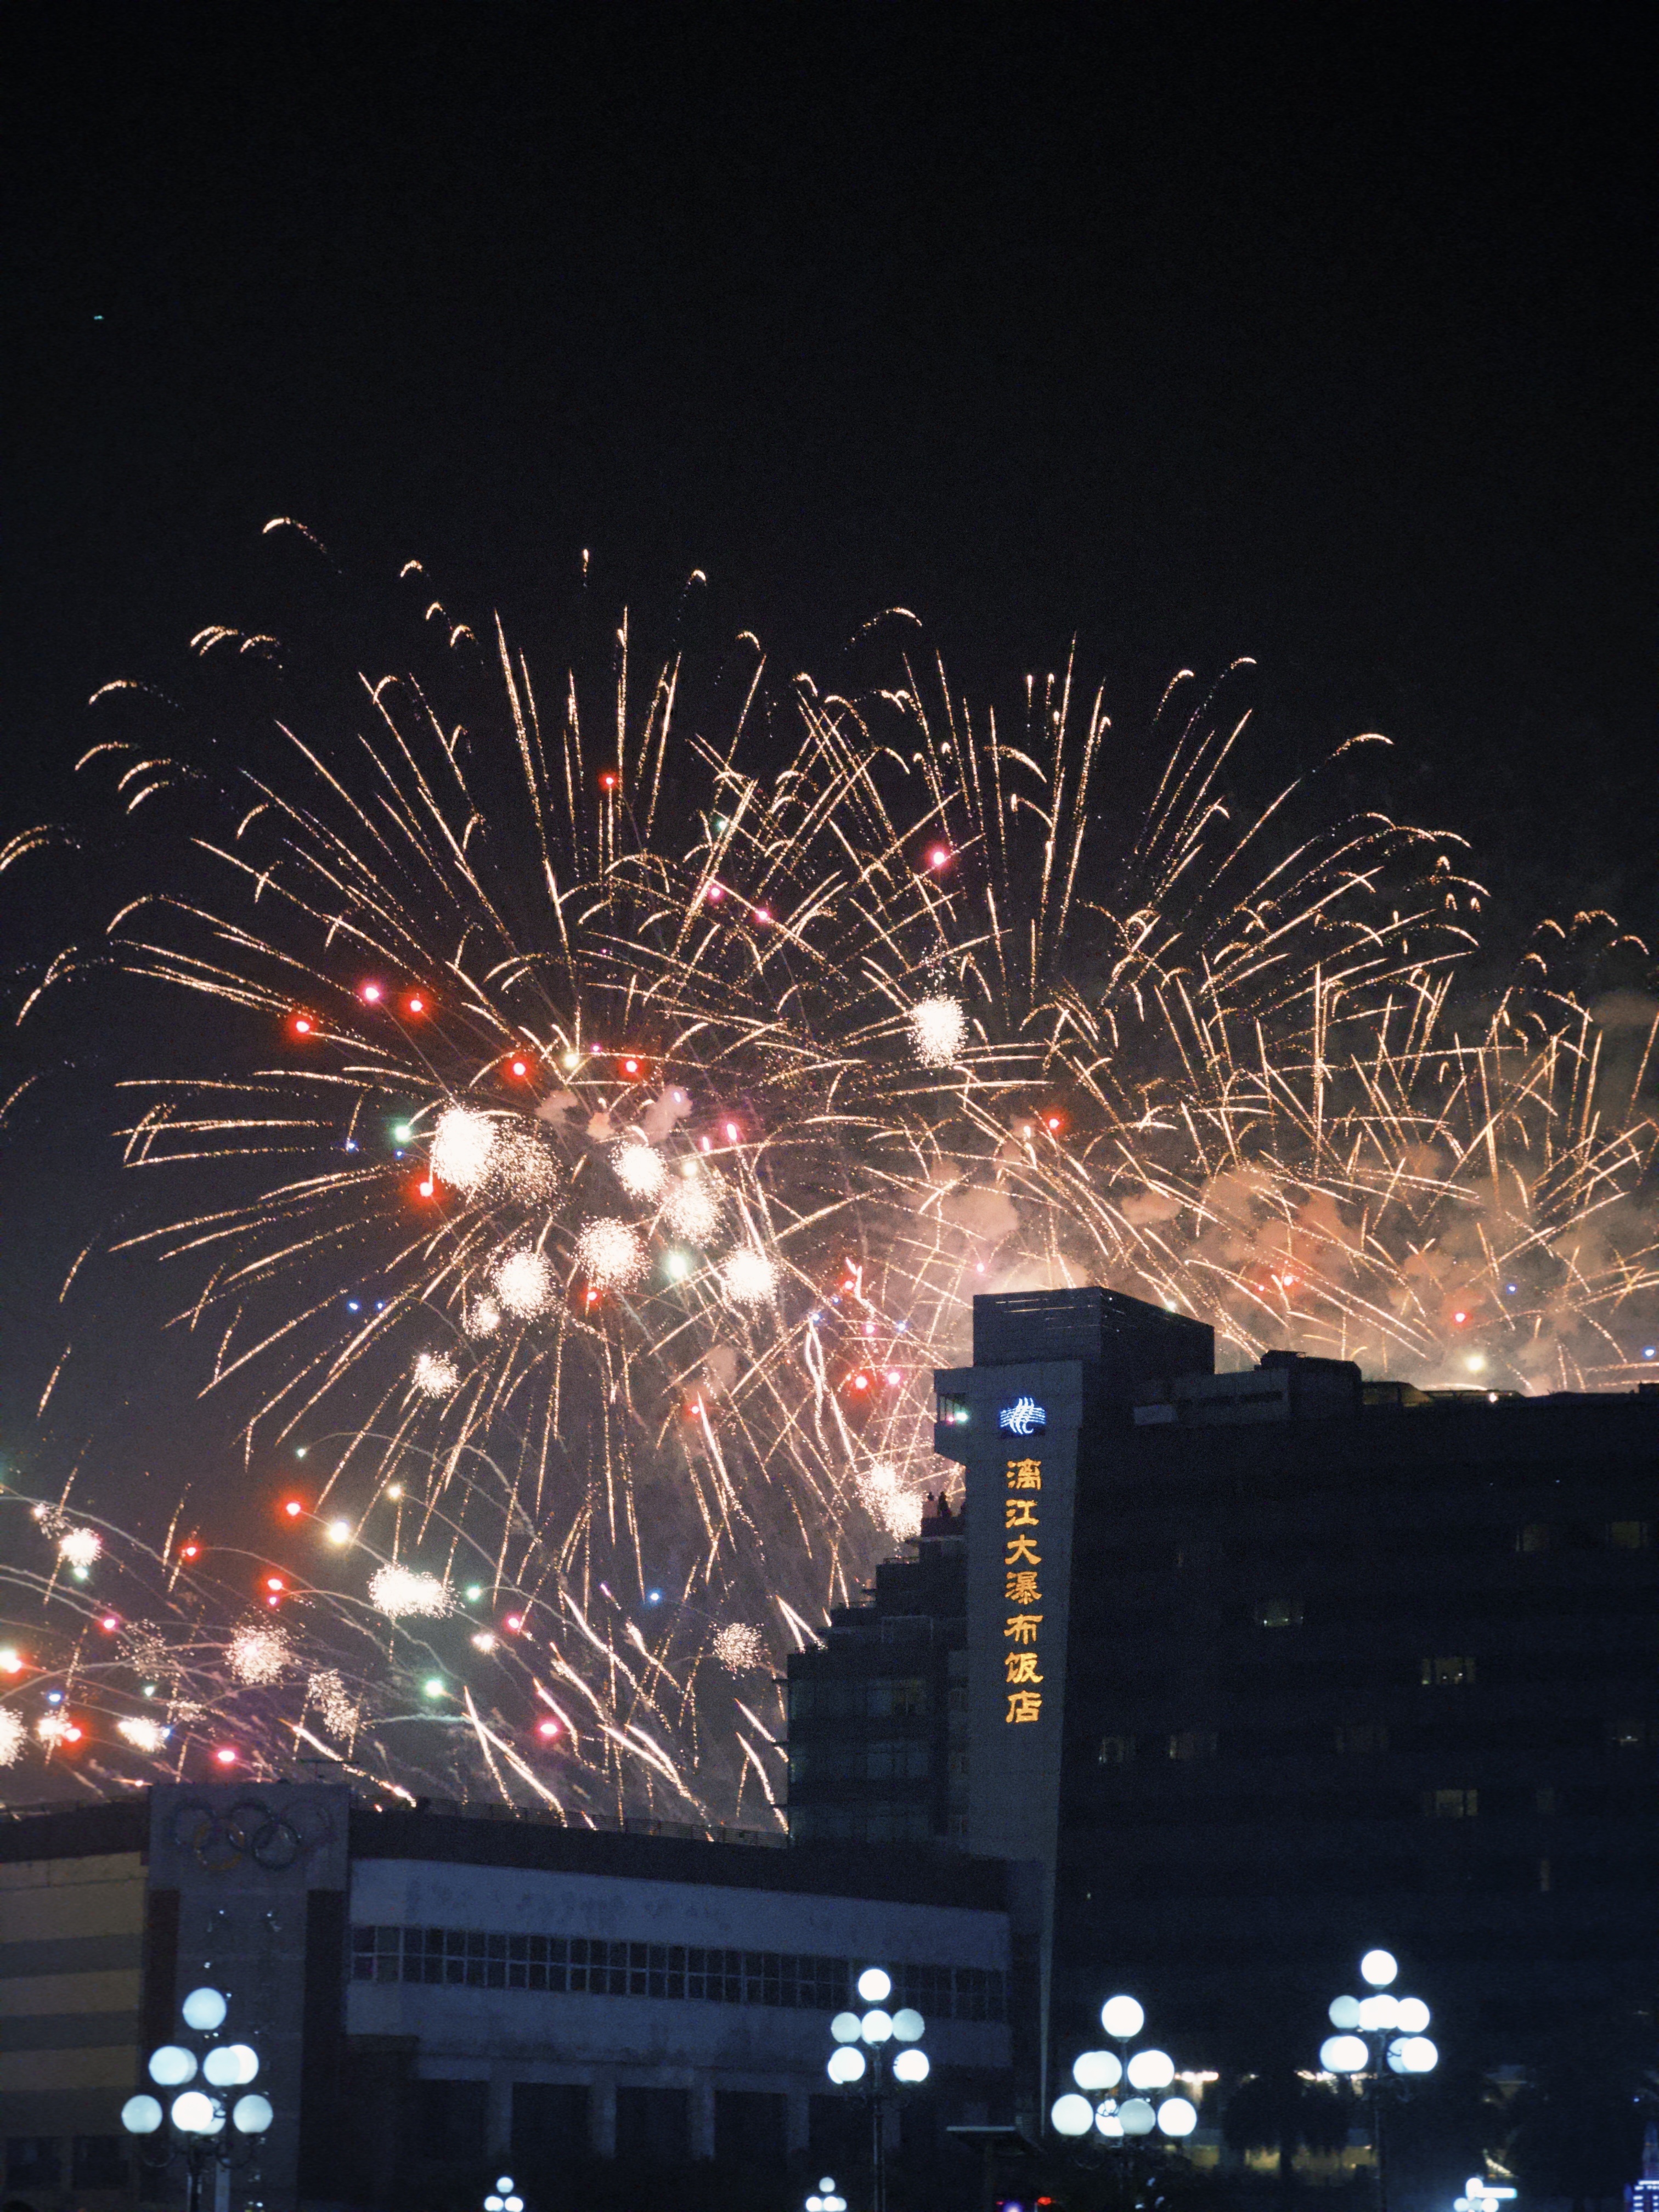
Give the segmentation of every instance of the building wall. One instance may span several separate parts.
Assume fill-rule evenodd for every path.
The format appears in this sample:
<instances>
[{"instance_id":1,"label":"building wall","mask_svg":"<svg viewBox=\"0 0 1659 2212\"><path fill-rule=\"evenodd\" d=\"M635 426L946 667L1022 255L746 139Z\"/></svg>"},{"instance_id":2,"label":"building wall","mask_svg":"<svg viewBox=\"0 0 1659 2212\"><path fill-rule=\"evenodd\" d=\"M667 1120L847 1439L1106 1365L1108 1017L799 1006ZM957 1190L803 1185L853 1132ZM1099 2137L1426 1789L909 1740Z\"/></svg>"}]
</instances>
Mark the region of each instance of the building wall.
<instances>
[{"instance_id":1,"label":"building wall","mask_svg":"<svg viewBox=\"0 0 1659 2212\"><path fill-rule=\"evenodd\" d=\"M723 2091L763 2091L787 2096L790 2148L805 2148L809 2097L824 2092L830 2007L557 1992L526 1988L434 1985L404 1980L351 1982L346 2021L353 2038L412 2039L419 2079L486 2081L487 2148L503 2157L510 2148L513 2085L524 2081L563 2082L588 2087L592 2148L603 2156L615 2152L618 2089L664 2087L690 2093L692 2155L714 2155L715 2097ZM691 1950L833 1957L854 1962L1006 1972L1008 1936L1003 1914L964 1908L708 1885L391 1859L362 1859L352 1869L351 1916L354 1928L462 1930ZM1008 2064L1006 2023L930 2016L925 2045L935 2066L994 2077Z\"/></svg>"},{"instance_id":2,"label":"building wall","mask_svg":"<svg viewBox=\"0 0 1659 2212\"><path fill-rule=\"evenodd\" d=\"M146 1869L136 1850L0 1863L0 2135L5 2144L8 2192L51 2204L71 2191L81 2199L110 2189L110 2155L124 2153L118 2113L132 2085L138 2061L140 1986Z\"/></svg>"}]
</instances>

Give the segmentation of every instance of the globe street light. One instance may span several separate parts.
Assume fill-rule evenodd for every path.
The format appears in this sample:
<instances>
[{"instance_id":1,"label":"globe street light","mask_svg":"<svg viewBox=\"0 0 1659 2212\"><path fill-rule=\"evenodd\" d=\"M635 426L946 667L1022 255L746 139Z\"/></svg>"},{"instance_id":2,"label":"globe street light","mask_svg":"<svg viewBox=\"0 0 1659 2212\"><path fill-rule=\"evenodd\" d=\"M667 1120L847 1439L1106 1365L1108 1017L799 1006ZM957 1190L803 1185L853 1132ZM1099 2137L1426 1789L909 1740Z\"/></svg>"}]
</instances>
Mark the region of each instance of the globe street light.
<instances>
[{"instance_id":1,"label":"globe street light","mask_svg":"<svg viewBox=\"0 0 1659 2212\"><path fill-rule=\"evenodd\" d=\"M1074 2060L1072 2071L1075 2088L1059 2096L1051 2108L1050 2124L1060 2136L1079 2140L1096 2132L1107 2143L1118 2146L1157 2134L1173 2142L1186 2138L1197 2127L1197 2108L1185 2096L1165 2094L1176 2077L1173 2059L1161 2049L1149 2048L1130 2052L1127 2047L1145 2026L1145 2010L1135 1998L1120 1994L1108 1999L1101 2008L1102 2028L1120 2045L1116 2051L1102 2049L1085 2051ZM1123 2084L1138 2094L1120 2100L1113 2093Z\"/></svg>"},{"instance_id":2,"label":"globe street light","mask_svg":"<svg viewBox=\"0 0 1659 2212\"><path fill-rule=\"evenodd\" d=\"M848 2212L846 2199L836 2192L836 2185L833 2177L826 2176L820 2179L817 2191L805 2198L805 2212Z\"/></svg>"},{"instance_id":3,"label":"globe street light","mask_svg":"<svg viewBox=\"0 0 1659 2212\"><path fill-rule=\"evenodd\" d=\"M830 2034L836 2046L826 2063L829 2079L838 2087L852 2088L861 2085L871 2108L872 2148L872 2212L885 2212L884 2110L892 2083L909 2088L927 2080L932 2067L926 2053L919 2047L926 2026L921 2012L903 2005L891 2013L885 2008L893 1994L892 1977L882 1967L871 1966L860 1972L855 1990L867 2008L861 2014L845 2009L831 2018ZM820 2184L818 2212L835 2212L832 2180ZM816 2212L811 2199L807 2200L807 2212Z\"/></svg>"},{"instance_id":4,"label":"globe street light","mask_svg":"<svg viewBox=\"0 0 1659 2212\"><path fill-rule=\"evenodd\" d=\"M128 2099L120 2113L123 2129L136 2139L141 2160L161 2172L176 2157L183 2156L187 2179L187 2212L201 2212L204 2174L211 2164L229 2168L238 2161L239 2139L244 2161L257 2153L258 2142L272 2125L274 2109L262 2092L246 2090L260 2069L258 2054L246 2043L215 2043L200 2057L184 2044L165 2044L150 2052L146 2069L151 2081L169 2096L167 2104L145 2091ZM205 1986L189 1992L179 2008L185 2026L201 2036L216 2033L228 2014L224 1994Z\"/></svg>"},{"instance_id":5,"label":"globe street light","mask_svg":"<svg viewBox=\"0 0 1659 2212\"><path fill-rule=\"evenodd\" d=\"M524 2212L524 2200L515 2191L515 2183L510 2175L501 2175L496 2179L493 2191L483 2197L483 2212Z\"/></svg>"},{"instance_id":6,"label":"globe street light","mask_svg":"<svg viewBox=\"0 0 1659 2212\"><path fill-rule=\"evenodd\" d=\"M1322 2043L1319 2062L1325 2071L1347 2077L1368 2104L1376 2180L1378 2212L1387 2212L1383 2098L1407 2094L1408 2080L1431 2073L1438 2062L1438 2049L1425 2033L1431 2021L1430 2008L1420 1999L1395 1994L1399 1969L1393 1954L1375 1948L1363 1955L1358 1970L1369 1992L1364 1998L1344 1995L1331 2001L1328 2019L1337 2032Z\"/></svg>"}]
</instances>

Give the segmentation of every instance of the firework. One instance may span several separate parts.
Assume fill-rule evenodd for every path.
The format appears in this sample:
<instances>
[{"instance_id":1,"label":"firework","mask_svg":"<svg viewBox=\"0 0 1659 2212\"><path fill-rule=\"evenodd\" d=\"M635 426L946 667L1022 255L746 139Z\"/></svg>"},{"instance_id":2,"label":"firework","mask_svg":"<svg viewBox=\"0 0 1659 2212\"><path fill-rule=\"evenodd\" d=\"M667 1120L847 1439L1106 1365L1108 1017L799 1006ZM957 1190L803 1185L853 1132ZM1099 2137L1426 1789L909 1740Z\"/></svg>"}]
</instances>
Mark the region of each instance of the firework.
<instances>
[{"instance_id":1,"label":"firework","mask_svg":"<svg viewBox=\"0 0 1659 2212\"><path fill-rule=\"evenodd\" d=\"M903 656L864 688L697 678L678 660L637 688L624 624L602 718L586 714L574 667L548 720L525 661L453 623L435 666L368 685L347 737L274 713L216 745L209 693L197 750L112 732L88 757L145 824L184 805L207 893L136 901L112 919L106 956L123 975L207 998L224 1023L224 1051L137 1096L129 1160L212 1168L215 1198L130 1237L181 1275L191 1326L221 1326L209 1387L257 1445L319 1438L347 1584L309 1599L308 1631L264 1688L299 1669L327 1735L410 1773L428 1631L465 1690L452 1788L526 1789L579 1818L603 1806L733 1815L750 1769L696 1696L709 1620L721 1665L770 1619L798 1636L917 1528L931 1461L930 1369L960 1358L974 1291L1098 1280L1212 1320L1233 1358L1285 1341L1421 1378L1528 1388L1627 1374L1655 1287L1644 1058L1606 1053L1607 1019L1536 964L1472 1030L1450 994L1481 899L1449 839L1326 800L1364 761L1352 748L1255 809L1239 803L1245 718L1179 682L1138 755L1066 676L1030 685L1012 723L981 714ZM175 1662L174 1746L195 1680L241 1680L221 1620L211 1663ZM558 1716L558 1772L501 1761L550 1699ZM96 1532L42 1525L75 1574L97 1566ZM1123 793L1150 757L1145 810ZM197 641L216 667L233 632Z\"/></svg>"},{"instance_id":2,"label":"firework","mask_svg":"<svg viewBox=\"0 0 1659 2212\"><path fill-rule=\"evenodd\" d=\"M734 1676L753 1671L768 1664L768 1650L763 1632L752 1624L735 1620L726 1624L717 1630L712 1640L714 1653L720 1664Z\"/></svg>"}]
</instances>

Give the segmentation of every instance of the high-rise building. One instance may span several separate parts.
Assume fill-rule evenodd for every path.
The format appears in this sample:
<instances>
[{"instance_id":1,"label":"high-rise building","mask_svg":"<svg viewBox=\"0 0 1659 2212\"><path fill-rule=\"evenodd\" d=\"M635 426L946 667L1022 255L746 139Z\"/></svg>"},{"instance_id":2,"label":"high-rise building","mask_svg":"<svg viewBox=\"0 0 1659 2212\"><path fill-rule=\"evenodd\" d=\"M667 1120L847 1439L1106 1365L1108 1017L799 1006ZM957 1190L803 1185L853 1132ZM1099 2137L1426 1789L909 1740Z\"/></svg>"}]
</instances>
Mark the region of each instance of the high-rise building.
<instances>
[{"instance_id":1,"label":"high-rise building","mask_svg":"<svg viewBox=\"0 0 1659 2212\"><path fill-rule=\"evenodd\" d=\"M1653 1999L1659 1975L1659 1392L1519 1398L1367 1383L1349 1363L1271 1354L1249 1373L1214 1374L1209 1330L1137 1301L1094 1291L975 1299L974 1365L938 1374L937 1449L965 1469L966 1711L952 1758L967 1779L967 1848L1034 1869L1042 1979L1040 2058L1028 2112L1091 2039L1102 1996L1127 1987L1192 2063L1224 2056L1269 2021L1316 2048L1327 2000L1351 1984L1360 1950L1386 1943L1432 2007L1447 2051L1488 2062L1520 2057L1573 2011ZM811 1663L820 1682L842 1665L834 1639Z\"/></svg>"}]
</instances>

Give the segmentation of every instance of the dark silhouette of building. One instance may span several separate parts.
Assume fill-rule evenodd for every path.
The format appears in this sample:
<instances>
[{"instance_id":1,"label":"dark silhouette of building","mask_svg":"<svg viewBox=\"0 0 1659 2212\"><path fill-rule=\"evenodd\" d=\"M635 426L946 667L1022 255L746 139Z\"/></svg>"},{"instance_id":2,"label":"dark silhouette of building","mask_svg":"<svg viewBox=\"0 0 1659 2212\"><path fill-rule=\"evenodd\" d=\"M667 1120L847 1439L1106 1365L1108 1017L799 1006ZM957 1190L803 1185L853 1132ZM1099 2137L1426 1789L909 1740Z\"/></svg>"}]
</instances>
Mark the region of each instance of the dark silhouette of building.
<instances>
[{"instance_id":1,"label":"dark silhouette of building","mask_svg":"<svg viewBox=\"0 0 1659 2212\"><path fill-rule=\"evenodd\" d=\"M909 1556L881 1564L866 1604L832 1611L826 1644L793 1655L789 1662L789 1816L791 1841L915 1842L967 1838L966 1541L963 1516L942 1496L929 1499Z\"/></svg>"},{"instance_id":2,"label":"dark silhouette of building","mask_svg":"<svg viewBox=\"0 0 1659 2212\"><path fill-rule=\"evenodd\" d=\"M974 1366L939 1373L938 1449L965 1468L966 1707L947 1753L968 1794L967 1846L1033 1870L1044 1997L1027 2110L1054 2092L1111 1988L1131 1989L1190 2064L1224 2058L1268 2021L1317 2046L1328 1998L1352 1987L1358 1953L1380 1943L1399 1954L1448 2054L1489 2063L1521 2057L1570 2013L1653 2000L1659 1980L1659 1391L1524 1398L1366 1382L1352 1364L1271 1353L1250 1372L1215 1375L1208 1330L1136 1301L1093 1291L975 1300ZM814 1728L828 1683L875 1674L894 1650L882 1627L924 1584L927 1545L791 1675L812 1683ZM891 1802L885 1780L852 1778L860 1752L892 1728L848 1709L837 1818ZM913 1725L939 1758L937 1713Z\"/></svg>"}]
</instances>

